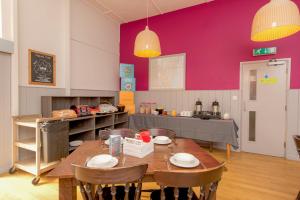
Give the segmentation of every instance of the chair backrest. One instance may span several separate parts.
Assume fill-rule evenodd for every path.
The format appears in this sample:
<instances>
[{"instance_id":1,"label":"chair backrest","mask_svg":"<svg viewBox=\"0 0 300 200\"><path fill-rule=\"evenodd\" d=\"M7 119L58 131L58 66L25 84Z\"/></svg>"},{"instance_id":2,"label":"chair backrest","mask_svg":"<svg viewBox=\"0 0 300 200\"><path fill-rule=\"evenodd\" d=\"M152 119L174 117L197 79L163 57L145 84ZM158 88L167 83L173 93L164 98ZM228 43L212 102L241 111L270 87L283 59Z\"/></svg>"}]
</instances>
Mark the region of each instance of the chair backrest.
<instances>
[{"instance_id":1,"label":"chair backrest","mask_svg":"<svg viewBox=\"0 0 300 200\"><path fill-rule=\"evenodd\" d=\"M147 131L149 131L151 135L155 137L158 136L166 136L170 138L170 139L174 139L176 137L176 133L173 131L168 129L158 128L154 128L150 129L147 129Z\"/></svg>"},{"instance_id":2,"label":"chair backrest","mask_svg":"<svg viewBox=\"0 0 300 200\"><path fill-rule=\"evenodd\" d=\"M124 137L134 138L135 136L135 131L131 129L124 128L120 128L120 129L103 130L100 130L99 133L99 137L104 140L108 139L110 135L121 135L121 137L126 138Z\"/></svg>"},{"instance_id":3,"label":"chair backrest","mask_svg":"<svg viewBox=\"0 0 300 200\"><path fill-rule=\"evenodd\" d=\"M165 199L163 189L166 187L175 187L174 191L174 195L176 200L178 199L179 192L178 188L188 188L188 199L192 199L193 195L192 187L200 187L200 200L209 200L213 199L217 189L219 181L221 180L222 174L224 169L225 163L223 163L217 167L203 170L189 170L181 171L183 170L167 171L154 171L154 177L155 181L160 185L161 189L161 199Z\"/></svg>"},{"instance_id":4,"label":"chair backrest","mask_svg":"<svg viewBox=\"0 0 300 200\"><path fill-rule=\"evenodd\" d=\"M106 169L100 169L84 167L84 166L73 165L75 169L75 177L79 183L80 189L84 200L92 200L97 199L102 200L103 189L103 185L112 184L111 191L112 199L116 199L116 188L115 184L125 184L125 199L129 199L129 193L130 183L138 182L135 192L135 199L140 199L140 193L142 185L142 179L147 171L148 165L146 164L141 165L133 166L129 167L125 167ZM93 188L96 188L95 192L93 192Z\"/></svg>"},{"instance_id":5,"label":"chair backrest","mask_svg":"<svg viewBox=\"0 0 300 200\"><path fill-rule=\"evenodd\" d=\"M295 135L293 136L296 146L299 156L300 158L300 135Z\"/></svg>"}]
</instances>

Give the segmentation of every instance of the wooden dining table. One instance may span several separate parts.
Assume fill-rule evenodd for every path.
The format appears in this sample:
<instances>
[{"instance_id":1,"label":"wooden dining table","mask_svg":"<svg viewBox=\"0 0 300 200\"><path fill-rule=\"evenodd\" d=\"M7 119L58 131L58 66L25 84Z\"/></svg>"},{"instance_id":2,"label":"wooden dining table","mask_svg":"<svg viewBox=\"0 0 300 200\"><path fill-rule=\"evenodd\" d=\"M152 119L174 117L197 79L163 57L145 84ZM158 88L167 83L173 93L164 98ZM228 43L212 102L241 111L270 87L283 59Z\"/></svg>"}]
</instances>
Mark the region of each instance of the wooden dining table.
<instances>
[{"instance_id":1,"label":"wooden dining table","mask_svg":"<svg viewBox=\"0 0 300 200\"><path fill-rule=\"evenodd\" d=\"M191 139L184 139L180 138L175 140L169 145L155 145L154 150L155 151L143 158L139 158L123 154L117 157L119 161L117 167L123 167L146 163L148 164L148 168L145 176L142 182L154 182L153 173L157 170L186 170L188 169L177 167L169 162L169 158L176 153L180 153L183 152L192 154L200 160L200 165L194 168L187 170L203 169L211 168L216 167L220 164L216 159L207 152L200 147L196 142ZM46 175L49 177L54 177L59 179L59 200L77 200L77 182L74 176L74 170L71 164L84 165L88 159L99 154L103 154L109 152L108 146L103 143L105 142L97 140L99 141L87 141L85 142L67 157L55 168Z\"/></svg>"}]
</instances>

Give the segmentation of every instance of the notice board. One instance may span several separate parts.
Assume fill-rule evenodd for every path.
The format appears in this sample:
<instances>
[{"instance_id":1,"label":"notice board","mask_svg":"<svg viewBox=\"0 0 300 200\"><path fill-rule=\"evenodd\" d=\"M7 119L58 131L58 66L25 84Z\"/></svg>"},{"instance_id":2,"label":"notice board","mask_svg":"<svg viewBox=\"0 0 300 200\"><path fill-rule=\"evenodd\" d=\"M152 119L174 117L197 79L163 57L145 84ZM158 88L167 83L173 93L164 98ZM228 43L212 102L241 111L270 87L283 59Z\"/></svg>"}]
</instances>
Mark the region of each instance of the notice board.
<instances>
[{"instance_id":1,"label":"notice board","mask_svg":"<svg viewBox=\"0 0 300 200\"><path fill-rule=\"evenodd\" d=\"M185 85L186 63L186 56L185 52L180 54L169 55L152 58L149 61L149 89L152 90L159 90L176 89L183 90L185 89Z\"/></svg>"},{"instance_id":2,"label":"notice board","mask_svg":"<svg viewBox=\"0 0 300 200\"><path fill-rule=\"evenodd\" d=\"M38 85L44 85L55 86L56 84L56 56L51 54L41 52L29 49L28 54L29 75L29 84Z\"/></svg>"}]
</instances>

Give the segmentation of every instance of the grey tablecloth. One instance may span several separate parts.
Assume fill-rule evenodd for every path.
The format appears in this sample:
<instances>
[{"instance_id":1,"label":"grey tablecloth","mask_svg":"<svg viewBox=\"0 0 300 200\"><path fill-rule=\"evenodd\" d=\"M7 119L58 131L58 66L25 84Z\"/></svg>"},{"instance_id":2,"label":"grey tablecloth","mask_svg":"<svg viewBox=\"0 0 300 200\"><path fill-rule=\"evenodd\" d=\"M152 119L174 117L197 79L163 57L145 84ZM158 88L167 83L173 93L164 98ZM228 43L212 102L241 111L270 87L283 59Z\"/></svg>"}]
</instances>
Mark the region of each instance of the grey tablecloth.
<instances>
[{"instance_id":1,"label":"grey tablecloth","mask_svg":"<svg viewBox=\"0 0 300 200\"><path fill-rule=\"evenodd\" d=\"M238 134L238 128L234 120L202 120L197 118L179 117L160 116L140 114L130 115L129 122L129 127L136 130L152 128L164 128L172 130L180 137L196 139L205 141L225 143L230 144L236 149L238 148L238 140L237 142Z\"/></svg>"}]
</instances>

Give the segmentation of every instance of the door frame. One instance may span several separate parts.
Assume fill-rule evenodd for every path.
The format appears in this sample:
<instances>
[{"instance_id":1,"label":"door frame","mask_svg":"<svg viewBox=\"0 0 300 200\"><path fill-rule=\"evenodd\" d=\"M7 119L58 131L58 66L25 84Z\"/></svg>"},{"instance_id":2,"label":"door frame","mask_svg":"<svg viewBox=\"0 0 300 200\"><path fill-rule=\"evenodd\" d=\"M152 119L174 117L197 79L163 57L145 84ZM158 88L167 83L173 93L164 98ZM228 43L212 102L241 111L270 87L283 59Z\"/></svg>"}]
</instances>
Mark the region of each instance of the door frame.
<instances>
[{"instance_id":1,"label":"door frame","mask_svg":"<svg viewBox=\"0 0 300 200\"><path fill-rule=\"evenodd\" d=\"M240 62L240 90L239 90L241 102L240 100L240 131L241 129L240 136L240 151L243 151L243 137L247 137L245 135L245 133L243 133L243 100L244 102L243 95L243 70L244 65L254 63L264 63L269 61L272 59L269 59L265 60L258 60L246 61ZM287 126L288 122L287 120L288 114L287 116L288 107L287 109L288 97L288 92L290 88L291 70L291 58L279 58L273 60L280 61L285 61L287 65L286 81L287 81L286 85L285 98L286 109L285 116L285 123L284 142L285 145L284 150L284 158L286 158L287 154L287 145L286 147L287 141Z\"/></svg>"}]
</instances>

